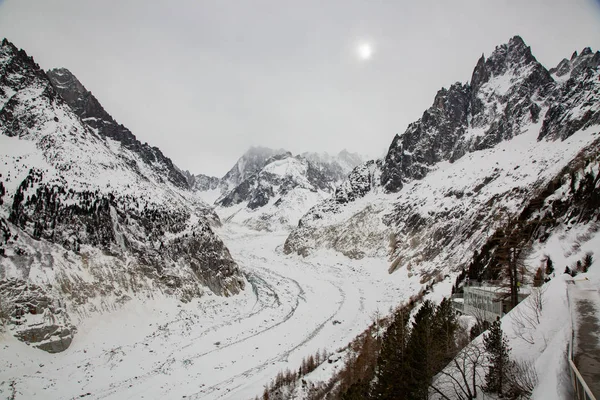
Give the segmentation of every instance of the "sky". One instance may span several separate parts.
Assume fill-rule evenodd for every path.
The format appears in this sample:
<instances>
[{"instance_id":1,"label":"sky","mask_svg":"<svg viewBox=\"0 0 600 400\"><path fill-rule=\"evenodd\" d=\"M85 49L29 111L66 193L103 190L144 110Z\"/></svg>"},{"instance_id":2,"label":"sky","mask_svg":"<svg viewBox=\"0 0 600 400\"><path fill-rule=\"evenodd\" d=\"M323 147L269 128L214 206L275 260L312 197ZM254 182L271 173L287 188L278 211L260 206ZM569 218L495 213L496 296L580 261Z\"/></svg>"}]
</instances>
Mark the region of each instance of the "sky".
<instances>
[{"instance_id":1,"label":"sky","mask_svg":"<svg viewBox=\"0 0 600 400\"><path fill-rule=\"evenodd\" d=\"M143 142L159 147L175 164L194 173L222 176L251 145L286 149L295 153L314 151L336 153L344 149L374 158L384 155L395 134L401 133L430 106L437 91L457 81L467 82L478 59L515 35L521 35L539 61L549 68L587 46L600 50L600 0L304 0L300 1L284 0L0 0L0 35L27 51L43 68L66 67L90 90L117 121L125 125Z\"/></svg>"}]
</instances>

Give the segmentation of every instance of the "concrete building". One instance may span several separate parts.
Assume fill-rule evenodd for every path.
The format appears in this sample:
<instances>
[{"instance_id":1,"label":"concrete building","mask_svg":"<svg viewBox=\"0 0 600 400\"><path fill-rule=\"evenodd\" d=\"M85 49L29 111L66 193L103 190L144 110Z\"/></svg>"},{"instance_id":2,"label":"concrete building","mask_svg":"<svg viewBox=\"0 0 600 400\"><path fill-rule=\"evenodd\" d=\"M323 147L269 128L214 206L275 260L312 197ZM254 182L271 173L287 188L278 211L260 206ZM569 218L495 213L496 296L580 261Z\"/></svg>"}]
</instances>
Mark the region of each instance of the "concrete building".
<instances>
[{"instance_id":1,"label":"concrete building","mask_svg":"<svg viewBox=\"0 0 600 400\"><path fill-rule=\"evenodd\" d=\"M460 296L453 297L453 303L456 310L464 314L469 315L492 322L506 314L511 309L509 295L505 288L494 286L467 286L463 287L464 293ZM528 296L528 290L522 288L519 294L519 302Z\"/></svg>"}]
</instances>

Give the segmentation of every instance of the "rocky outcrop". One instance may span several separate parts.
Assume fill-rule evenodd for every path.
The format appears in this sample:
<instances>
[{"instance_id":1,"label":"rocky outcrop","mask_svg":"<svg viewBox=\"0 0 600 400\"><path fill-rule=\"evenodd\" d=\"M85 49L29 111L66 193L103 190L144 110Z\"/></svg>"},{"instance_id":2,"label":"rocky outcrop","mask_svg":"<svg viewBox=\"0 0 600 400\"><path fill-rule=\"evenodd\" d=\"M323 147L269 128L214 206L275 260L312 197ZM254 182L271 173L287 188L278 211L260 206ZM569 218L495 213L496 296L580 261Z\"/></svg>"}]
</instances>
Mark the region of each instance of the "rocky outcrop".
<instances>
[{"instance_id":1,"label":"rocky outcrop","mask_svg":"<svg viewBox=\"0 0 600 400\"><path fill-rule=\"evenodd\" d=\"M57 299L52 297L41 287L18 279L0 280L0 297L2 301L1 307L11 325L14 335L20 340L43 350L53 353L61 352L67 349L72 341L76 328L71 323L64 305Z\"/></svg>"},{"instance_id":2,"label":"rocky outcrop","mask_svg":"<svg viewBox=\"0 0 600 400\"><path fill-rule=\"evenodd\" d=\"M264 147L252 147L247 151L225 175L221 179L222 192L225 193L239 185L245 180L262 170L267 163L272 157L283 156L287 155L289 152L282 149L272 149Z\"/></svg>"},{"instance_id":3,"label":"rocky outcrop","mask_svg":"<svg viewBox=\"0 0 600 400\"><path fill-rule=\"evenodd\" d=\"M471 82L467 84L456 83L448 89L443 88L437 94L432 105L419 120L411 124L402 135L396 135L384 160L380 184L389 192L398 192L406 181L425 177L432 166L442 161L455 161L468 152L490 148L519 134L523 125L538 122L541 108L545 105L547 96L554 91L554 82L548 71L537 61L521 38L517 36L504 45L497 47L489 58L481 57L473 72Z\"/></svg>"},{"instance_id":4,"label":"rocky outcrop","mask_svg":"<svg viewBox=\"0 0 600 400\"><path fill-rule=\"evenodd\" d=\"M595 125L600 124L600 87L598 83L597 72L600 65L600 51L594 54L588 46L578 55L576 51L570 60L564 59L559 65L551 71L557 79L558 87L556 95L557 101L550 106L544 118L542 127L539 136L540 140L544 138L564 140L579 130L588 128Z\"/></svg>"},{"instance_id":5,"label":"rocky outcrop","mask_svg":"<svg viewBox=\"0 0 600 400\"><path fill-rule=\"evenodd\" d=\"M204 174L193 175L187 171L185 171L185 175L189 185L190 189L194 191L198 191L202 192L207 191L219 189L221 183L221 179L216 177L204 175Z\"/></svg>"}]
</instances>

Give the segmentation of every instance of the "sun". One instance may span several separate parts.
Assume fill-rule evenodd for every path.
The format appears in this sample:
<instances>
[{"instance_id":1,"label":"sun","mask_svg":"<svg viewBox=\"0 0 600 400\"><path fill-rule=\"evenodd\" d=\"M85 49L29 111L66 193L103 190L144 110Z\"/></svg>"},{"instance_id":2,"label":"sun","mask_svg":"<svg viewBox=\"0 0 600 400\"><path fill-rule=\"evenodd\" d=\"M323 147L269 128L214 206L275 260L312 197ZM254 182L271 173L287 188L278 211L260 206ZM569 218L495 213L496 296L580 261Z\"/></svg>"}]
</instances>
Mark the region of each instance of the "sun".
<instances>
[{"instance_id":1,"label":"sun","mask_svg":"<svg viewBox=\"0 0 600 400\"><path fill-rule=\"evenodd\" d=\"M373 54L373 48L371 44L367 43L363 43L358 45L357 50L357 54L359 58L360 59L365 61L371 59L371 58Z\"/></svg>"}]
</instances>

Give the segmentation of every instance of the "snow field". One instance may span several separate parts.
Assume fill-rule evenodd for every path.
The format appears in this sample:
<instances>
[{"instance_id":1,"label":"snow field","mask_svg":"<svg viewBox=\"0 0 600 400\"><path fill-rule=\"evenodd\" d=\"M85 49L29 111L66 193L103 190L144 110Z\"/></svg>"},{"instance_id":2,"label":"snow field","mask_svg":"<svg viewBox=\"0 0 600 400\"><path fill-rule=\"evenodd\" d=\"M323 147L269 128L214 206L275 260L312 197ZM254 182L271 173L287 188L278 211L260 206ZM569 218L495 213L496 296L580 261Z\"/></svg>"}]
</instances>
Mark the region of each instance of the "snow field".
<instances>
[{"instance_id":1,"label":"snow field","mask_svg":"<svg viewBox=\"0 0 600 400\"><path fill-rule=\"evenodd\" d=\"M247 289L239 295L227 298L208 295L187 304L159 295L149 299L135 298L116 311L102 314L94 312L80 324L72 346L64 352L52 355L29 347L6 334L0 340L0 396L11 396L13 381L16 398L64 399L85 395L92 399L151 399L174 398L211 399L246 399L261 394L265 386L281 370L298 368L304 358L323 348L332 353L343 347L367 327L376 313L384 313L421 289L417 276L409 279L404 270L388 276L386 260L369 259L351 260L332 252L322 252L306 259L283 255L281 248L286 233L272 234L259 233L236 225L226 225L219 233L244 271L248 282Z\"/></svg>"}]
</instances>

